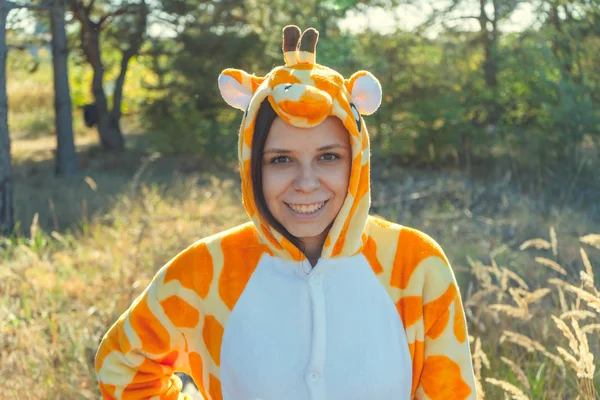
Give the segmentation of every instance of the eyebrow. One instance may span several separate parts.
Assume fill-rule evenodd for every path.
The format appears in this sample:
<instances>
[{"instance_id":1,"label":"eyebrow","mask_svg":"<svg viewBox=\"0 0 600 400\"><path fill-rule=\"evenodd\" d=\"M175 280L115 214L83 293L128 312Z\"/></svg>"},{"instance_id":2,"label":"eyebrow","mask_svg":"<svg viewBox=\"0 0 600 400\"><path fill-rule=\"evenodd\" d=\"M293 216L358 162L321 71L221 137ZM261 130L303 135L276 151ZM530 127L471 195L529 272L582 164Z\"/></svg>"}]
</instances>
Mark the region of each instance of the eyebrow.
<instances>
[{"instance_id":1,"label":"eyebrow","mask_svg":"<svg viewBox=\"0 0 600 400\"><path fill-rule=\"evenodd\" d=\"M270 149L265 149L263 153L265 154L274 153L287 154L292 152L291 150L275 148L268 148ZM318 148L317 151L324 151L339 148L345 149L347 147L346 146L339 144L331 144Z\"/></svg>"}]
</instances>

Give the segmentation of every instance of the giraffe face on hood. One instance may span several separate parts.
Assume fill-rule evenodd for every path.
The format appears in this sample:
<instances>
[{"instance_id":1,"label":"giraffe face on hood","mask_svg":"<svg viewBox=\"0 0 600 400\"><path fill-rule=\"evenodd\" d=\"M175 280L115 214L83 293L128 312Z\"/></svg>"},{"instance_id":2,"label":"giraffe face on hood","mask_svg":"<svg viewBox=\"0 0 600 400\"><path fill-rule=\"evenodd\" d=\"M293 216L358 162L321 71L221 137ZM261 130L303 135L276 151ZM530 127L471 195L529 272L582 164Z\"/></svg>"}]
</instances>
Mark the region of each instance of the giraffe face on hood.
<instances>
[{"instance_id":1,"label":"giraffe face on hood","mask_svg":"<svg viewBox=\"0 0 600 400\"><path fill-rule=\"evenodd\" d=\"M307 248L313 242L322 244L330 226L338 214L346 198L351 170L351 159L352 155L348 132L337 117L329 117L313 128L299 128L287 123L280 118L275 119L268 134L264 149L262 164L262 189L269 210L288 232L302 241Z\"/></svg>"}]
</instances>

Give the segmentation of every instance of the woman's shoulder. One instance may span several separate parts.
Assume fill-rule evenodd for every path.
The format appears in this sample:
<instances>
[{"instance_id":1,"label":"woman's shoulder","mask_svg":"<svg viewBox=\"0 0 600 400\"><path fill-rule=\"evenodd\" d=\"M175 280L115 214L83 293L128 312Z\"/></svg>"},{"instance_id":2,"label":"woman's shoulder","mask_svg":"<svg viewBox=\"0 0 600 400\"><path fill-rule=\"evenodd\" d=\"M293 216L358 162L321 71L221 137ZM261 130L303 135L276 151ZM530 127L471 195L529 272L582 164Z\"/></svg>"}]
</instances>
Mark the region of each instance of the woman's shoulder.
<instances>
[{"instance_id":1,"label":"woman's shoulder","mask_svg":"<svg viewBox=\"0 0 600 400\"><path fill-rule=\"evenodd\" d=\"M368 224L368 236L374 239L383 239L396 236L399 243L407 244L411 243L412 246L416 246L428 248L437 248L441 250L440 245L428 234L418 229L389 221L381 217L369 215Z\"/></svg>"},{"instance_id":2,"label":"woman's shoulder","mask_svg":"<svg viewBox=\"0 0 600 400\"><path fill-rule=\"evenodd\" d=\"M449 263L441 247L436 240L426 233L418 229L392 222L377 216L369 216L368 225L368 240L373 242L377 247L385 249L396 261L400 257L414 257L421 258L433 255L439 257L447 263Z\"/></svg>"},{"instance_id":3,"label":"woman's shoulder","mask_svg":"<svg viewBox=\"0 0 600 400\"><path fill-rule=\"evenodd\" d=\"M206 246L210 248L224 248L236 248L243 249L245 248L261 246L258 233L255 226L252 222L248 222L217 233L199 239L192 243L191 248Z\"/></svg>"},{"instance_id":4,"label":"woman's shoulder","mask_svg":"<svg viewBox=\"0 0 600 400\"><path fill-rule=\"evenodd\" d=\"M190 245L184 252L199 253L208 253L214 257L225 257L246 254L252 253L259 256L268 250L267 246L261 243L259 237L256 227L252 222L248 222L197 240Z\"/></svg>"}]
</instances>

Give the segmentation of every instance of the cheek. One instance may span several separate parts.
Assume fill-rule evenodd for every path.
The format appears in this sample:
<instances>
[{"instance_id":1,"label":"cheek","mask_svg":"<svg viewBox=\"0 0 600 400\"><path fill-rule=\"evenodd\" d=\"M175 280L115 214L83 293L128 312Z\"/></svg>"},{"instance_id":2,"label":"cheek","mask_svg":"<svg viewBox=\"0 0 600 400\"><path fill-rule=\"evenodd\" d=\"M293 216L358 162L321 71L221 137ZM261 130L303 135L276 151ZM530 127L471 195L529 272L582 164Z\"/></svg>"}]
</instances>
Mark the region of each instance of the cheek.
<instances>
[{"instance_id":1,"label":"cheek","mask_svg":"<svg viewBox=\"0 0 600 400\"><path fill-rule=\"evenodd\" d=\"M327 180L327 185L331 191L333 191L337 196L341 197L341 202L345 198L348 188L350 176L350 167L349 162L345 164L340 166L327 172L325 175L325 179Z\"/></svg>"},{"instance_id":2,"label":"cheek","mask_svg":"<svg viewBox=\"0 0 600 400\"><path fill-rule=\"evenodd\" d=\"M291 181L289 176L289 172L284 171L273 168L265 167L262 172L262 189L267 203L275 201L287 188L289 186L288 181L292 182Z\"/></svg>"}]
</instances>

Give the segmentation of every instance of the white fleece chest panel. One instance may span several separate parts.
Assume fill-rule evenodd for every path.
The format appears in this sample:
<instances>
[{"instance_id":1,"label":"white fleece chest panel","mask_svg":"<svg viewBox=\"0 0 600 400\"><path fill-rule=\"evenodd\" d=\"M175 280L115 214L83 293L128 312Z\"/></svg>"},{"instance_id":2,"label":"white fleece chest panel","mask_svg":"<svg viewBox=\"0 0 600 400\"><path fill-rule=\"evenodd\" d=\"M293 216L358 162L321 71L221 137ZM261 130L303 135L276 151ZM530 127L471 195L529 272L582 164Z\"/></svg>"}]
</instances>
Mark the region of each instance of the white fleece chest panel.
<instances>
[{"instance_id":1,"label":"white fleece chest panel","mask_svg":"<svg viewBox=\"0 0 600 400\"><path fill-rule=\"evenodd\" d=\"M412 373L411 358L402 322L392 301L373 273L363 254L348 258L322 259L310 273L305 273L311 268L306 260L302 262L287 261L266 255L261 260L234 308L225 328L221 352L221 382L224 400L264 400L385 399L404 400L410 398Z\"/></svg>"}]
</instances>

